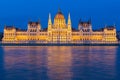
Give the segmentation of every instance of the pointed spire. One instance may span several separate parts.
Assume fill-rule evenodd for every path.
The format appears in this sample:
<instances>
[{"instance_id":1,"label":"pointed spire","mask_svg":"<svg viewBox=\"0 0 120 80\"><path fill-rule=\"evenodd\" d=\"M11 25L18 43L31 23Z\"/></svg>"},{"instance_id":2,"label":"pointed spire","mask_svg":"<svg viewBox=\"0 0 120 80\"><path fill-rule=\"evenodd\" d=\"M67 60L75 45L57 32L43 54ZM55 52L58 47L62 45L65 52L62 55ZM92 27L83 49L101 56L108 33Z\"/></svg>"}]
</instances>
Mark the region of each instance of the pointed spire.
<instances>
[{"instance_id":1,"label":"pointed spire","mask_svg":"<svg viewBox=\"0 0 120 80\"><path fill-rule=\"evenodd\" d=\"M62 14L61 10L62 9L58 8L58 14Z\"/></svg>"},{"instance_id":2,"label":"pointed spire","mask_svg":"<svg viewBox=\"0 0 120 80\"><path fill-rule=\"evenodd\" d=\"M48 25L48 31L50 31L52 27L52 25L51 14L49 12L49 16Z\"/></svg>"},{"instance_id":3,"label":"pointed spire","mask_svg":"<svg viewBox=\"0 0 120 80\"><path fill-rule=\"evenodd\" d=\"M72 26L71 28L71 21L70 14L69 12L68 19L68 30L71 30Z\"/></svg>"},{"instance_id":4,"label":"pointed spire","mask_svg":"<svg viewBox=\"0 0 120 80\"><path fill-rule=\"evenodd\" d=\"M51 14L49 12L49 19L51 19Z\"/></svg>"},{"instance_id":5,"label":"pointed spire","mask_svg":"<svg viewBox=\"0 0 120 80\"><path fill-rule=\"evenodd\" d=\"M49 12L49 19L48 24L52 24L51 15Z\"/></svg>"},{"instance_id":6,"label":"pointed spire","mask_svg":"<svg viewBox=\"0 0 120 80\"><path fill-rule=\"evenodd\" d=\"M70 20L70 14L69 12L68 17Z\"/></svg>"},{"instance_id":7,"label":"pointed spire","mask_svg":"<svg viewBox=\"0 0 120 80\"><path fill-rule=\"evenodd\" d=\"M68 19L68 25L71 25L71 19L70 14L69 12Z\"/></svg>"},{"instance_id":8,"label":"pointed spire","mask_svg":"<svg viewBox=\"0 0 120 80\"><path fill-rule=\"evenodd\" d=\"M60 8L58 8L58 12L61 12Z\"/></svg>"}]
</instances>

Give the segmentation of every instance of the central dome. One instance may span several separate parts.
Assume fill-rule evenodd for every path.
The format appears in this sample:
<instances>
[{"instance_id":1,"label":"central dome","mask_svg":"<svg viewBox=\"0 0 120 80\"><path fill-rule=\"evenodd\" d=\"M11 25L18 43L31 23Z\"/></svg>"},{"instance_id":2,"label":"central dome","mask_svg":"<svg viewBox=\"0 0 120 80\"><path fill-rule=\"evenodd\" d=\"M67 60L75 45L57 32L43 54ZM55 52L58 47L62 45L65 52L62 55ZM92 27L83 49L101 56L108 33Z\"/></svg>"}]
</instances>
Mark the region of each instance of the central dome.
<instances>
[{"instance_id":1,"label":"central dome","mask_svg":"<svg viewBox=\"0 0 120 80\"><path fill-rule=\"evenodd\" d=\"M57 14L54 19L54 27L59 28L66 28L66 22L64 16L60 10L61 9L59 9Z\"/></svg>"},{"instance_id":2,"label":"central dome","mask_svg":"<svg viewBox=\"0 0 120 80\"><path fill-rule=\"evenodd\" d=\"M55 15L55 19L64 19L64 16L60 10L58 10L58 12L56 16Z\"/></svg>"}]
</instances>

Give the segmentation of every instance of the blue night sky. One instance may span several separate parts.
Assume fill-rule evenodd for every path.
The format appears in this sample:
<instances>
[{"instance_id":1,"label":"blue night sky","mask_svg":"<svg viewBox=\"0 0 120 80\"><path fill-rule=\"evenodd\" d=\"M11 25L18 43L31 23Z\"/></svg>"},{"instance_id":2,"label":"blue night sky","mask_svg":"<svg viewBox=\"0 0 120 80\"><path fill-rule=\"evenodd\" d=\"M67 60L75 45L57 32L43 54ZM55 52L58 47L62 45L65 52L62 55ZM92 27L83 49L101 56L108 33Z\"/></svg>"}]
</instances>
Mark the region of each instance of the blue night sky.
<instances>
[{"instance_id":1,"label":"blue night sky","mask_svg":"<svg viewBox=\"0 0 120 80\"><path fill-rule=\"evenodd\" d=\"M48 14L51 13L52 17L52 21L57 13L59 6L62 12L65 16L66 20L67 20L69 11L71 13L72 25L74 28L78 28L78 23L81 17L83 21L86 21L91 18L92 20L93 29L98 29L102 27L104 27L105 23L107 25L111 25L116 24L117 29L120 30L120 0L0 0L0 31L3 31L4 25L13 25L20 28L25 29L27 28L27 24L29 20L36 21L39 19L40 19L42 27L42 28L46 28L47 27L48 19Z\"/></svg>"}]
</instances>

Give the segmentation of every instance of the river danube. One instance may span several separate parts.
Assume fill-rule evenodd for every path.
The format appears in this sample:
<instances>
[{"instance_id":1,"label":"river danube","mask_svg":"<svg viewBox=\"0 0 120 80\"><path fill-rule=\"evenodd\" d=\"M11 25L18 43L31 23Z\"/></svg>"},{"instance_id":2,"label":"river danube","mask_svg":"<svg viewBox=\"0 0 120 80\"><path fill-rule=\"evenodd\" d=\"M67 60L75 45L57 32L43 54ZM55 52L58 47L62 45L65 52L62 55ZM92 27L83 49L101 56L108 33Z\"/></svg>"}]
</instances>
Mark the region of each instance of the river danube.
<instances>
[{"instance_id":1,"label":"river danube","mask_svg":"<svg viewBox=\"0 0 120 80\"><path fill-rule=\"evenodd\" d=\"M65 46L52 46L46 47L48 46L34 47L23 47L17 46L19 47L0 47L0 80L120 80L120 76L119 78L120 72L120 47L116 46Z\"/></svg>"}]
</instances>

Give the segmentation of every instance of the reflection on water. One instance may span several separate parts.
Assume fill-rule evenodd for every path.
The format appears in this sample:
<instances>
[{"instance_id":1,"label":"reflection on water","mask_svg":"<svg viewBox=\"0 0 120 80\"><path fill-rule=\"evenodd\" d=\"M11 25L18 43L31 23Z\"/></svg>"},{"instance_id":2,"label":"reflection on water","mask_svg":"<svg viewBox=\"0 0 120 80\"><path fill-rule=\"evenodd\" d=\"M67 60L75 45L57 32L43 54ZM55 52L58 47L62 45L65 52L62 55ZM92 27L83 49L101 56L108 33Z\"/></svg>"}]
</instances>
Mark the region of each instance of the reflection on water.
<instances>
[{"instance_id":1,"label":"reflection on water","mask_svg":"<svg viewBox=\"0 0 120 80\"><path fill-rule=\"evenodd\" d=\"M104 80L116 80L120 77L118 77L119 74L118 67L120 67L118 62L119 62L117 58L119 57L116 57L120 51L119 50L120 48L115 46L108 47L104 46L95 46L89 47L91 46L64 47L63 46L61 47L55 46L57 47L47 47L43 46L45 47L1 47L0 50L1 51L0 58L0 71L1 75L0 76L2 76L0 80L43 80Z\"/></svg>"},{"instance_id":2,"label":"reflection on water","mask_svg":"<svg viewBox=\"0 0 120 80\"><path fill-rule=\"evenodd\" d=\"M79 79L84 80L108 80L112 79L113 80L115 78L116 72L115 74L116 69L115 69L116 53L116 47L81 47L81 49L78 49L79 47L76 48L75 46L75 48L71 50L74 52L76 52L72 55L74 59L73 62L72 66L73 65L74 65L73 70L74 76L72 77L76 80L79 78Z\"/></svg>"},{"instance_id":3,"label":"reflection on water","mask_svg":"<svg viewBox=\"0 0 120 80\"><path fill-rule=\"evenodd\" d=\"M50 47L52 48L48 48L47 53L48 53L48 57L47 59L48 61L47 62L48 66L47 64L48 70L48 77L52 80L71 80L72 76L71 68L72 64L72 56L71 49L69 46L68 48L62 47Z\"/></svg>"}]
</instances>

